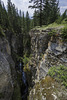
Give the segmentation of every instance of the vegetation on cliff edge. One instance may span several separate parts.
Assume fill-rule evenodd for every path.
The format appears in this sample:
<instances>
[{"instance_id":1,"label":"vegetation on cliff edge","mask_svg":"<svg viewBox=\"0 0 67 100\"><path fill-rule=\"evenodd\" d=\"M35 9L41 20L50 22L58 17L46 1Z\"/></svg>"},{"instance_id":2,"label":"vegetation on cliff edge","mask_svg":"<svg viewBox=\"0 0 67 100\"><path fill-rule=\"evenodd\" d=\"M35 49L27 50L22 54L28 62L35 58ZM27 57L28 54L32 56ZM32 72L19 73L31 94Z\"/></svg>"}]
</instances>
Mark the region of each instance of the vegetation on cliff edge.
<instances>
[{"instance_id":1,"label":"vegetation on cliff edge","mask_svg":"<svg viewBox=\"0 0 67 100\"><path fill-rule=\"evenodd\" d=\"M49 69L48 75L49 75L57 81L63 83L61 84L65 85L66 88L67 86L67 67L63 65L59 65L61 66L54 66Z\"/></svg>"}]
</instances>

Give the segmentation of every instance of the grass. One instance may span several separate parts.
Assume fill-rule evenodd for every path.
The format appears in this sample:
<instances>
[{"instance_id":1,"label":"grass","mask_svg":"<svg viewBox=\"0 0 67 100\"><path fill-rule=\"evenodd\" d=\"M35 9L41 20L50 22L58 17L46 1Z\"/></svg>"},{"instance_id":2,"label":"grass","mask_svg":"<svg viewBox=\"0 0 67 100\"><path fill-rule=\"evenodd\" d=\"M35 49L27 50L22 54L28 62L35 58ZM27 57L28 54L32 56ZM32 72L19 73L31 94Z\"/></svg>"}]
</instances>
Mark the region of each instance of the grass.
<instances>
[{"instance_id":1,"label":"grass","mask_svg":"<svg viewBox=\"0 0 67 100\"><path fill-rule=\"evenodd\" d=\"M67 23L64 23L58 24L54 22L54 23L47 25L42 25L42 27L37 26L33 29L44 30L45 30L49 28L62 28L67 26Z\"/></svg>"},{"instance_id":2,"label":"grass","mask_svg":"<svg viewBox=\"0 0 67 100\"><path fill-rule=\"evenodd\" d=\"M56 79L57 81L62 83L66 88L67 86L67 67L63 65L59 65L61 66L56 66L58 67L54 66L49 69L48 75L52 76L51 77Z\"/></svg>"},{"instance_id":3,"label":"grass","mask_svg":"<svg viewBox=\"0 0 67 100\"><path fill-rule=\"evenodd\" d=\"M44 29L45 30L49 28L57 28L62 26L63 28L65 25L66 24L61 24L53 23L48 25L44 25L41 27L35 27L35 29L43 30Z\"/></svg>"}]
</instances>

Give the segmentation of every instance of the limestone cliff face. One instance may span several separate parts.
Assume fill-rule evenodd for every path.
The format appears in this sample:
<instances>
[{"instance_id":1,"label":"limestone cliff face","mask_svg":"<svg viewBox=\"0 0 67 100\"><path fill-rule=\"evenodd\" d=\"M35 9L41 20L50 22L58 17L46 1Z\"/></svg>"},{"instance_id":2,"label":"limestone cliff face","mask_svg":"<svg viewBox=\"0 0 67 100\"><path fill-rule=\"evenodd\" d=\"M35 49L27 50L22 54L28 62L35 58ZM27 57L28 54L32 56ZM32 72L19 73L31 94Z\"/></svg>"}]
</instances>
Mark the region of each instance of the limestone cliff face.
<instances>
[{"instance_id":1,"label":"limestone cliff face","mask_svg":"<svg viewBox=\"0 0 67 100\"><path fill-rule=\"evenodd\" d=\"M50 33L51 29L48 30L43 30L41 31L37 30L33 30L30 32L31 40L31 50L33 51L31 51L34 57L42 56L41 55L42 53L43 55L45 51L48 47L48 43L50 39L50 36L48 34L49 31Z\"/></svg>"},{"instance_id":2,"label":"limestone cliff face","mask_svg":"<svg viewBox=\"0 0 67 100\"><path fill-rule=\"evenodd\" d=\"M60 84L56 82L51 77L47 76L46 76L48 72L48 69L53 66L56 66L63 65L67 66L67 43L65 40L64 42L62 38L61 37L61 33L60 29L54 29L55 31L56 33L53 35L49 35L49 31L50 33L53 29L46 29L48 30L43 30L41 31L37 30L33 30L30 32L31 40L31 47L32 51L31 53L32 55L30 67L32 72L32 79L35 84L34 85L33 90L32 88L29 94L29 100L64 100L62 99L66 100L67 98L67 88L66 90L63 86L62 87L60 82Z\"/></svg>"},{"instance_id":3,"label":"limestone cliff face","mask_svg":"<svg viewBox=\"0 0 67 100\"><path fill-rule=\"evenodd\" d=\"M0 100L11 100L12 99L13 89L13 78L11 74L11 68L15 69L13 68L15 68L15 65L12 59L11 55L11 51L8 40L6 38L2 37L1 39L0 37ZM14 71L15 71L16 70L14 70Z\"/></svg>"},{"instance_id":4,"label":"limestone cliff face","mask_svg":"<svg viewBox=\"0 0 67 100\"><path fill-rule=\"evenodd\" d=\"M0 100L16 100L14 99L19 100L21 100L21 97L20 88L17 81L17 75L15 67L16 61L15 63L16 59L16 55L13 54L15 54L20 55L18 56L22 55L22 44L23 46L22 41L22 35L21 37L22 34L17 35L19 36L14 35L10 32L5 32L6 36L7 37L0 37Z\"/></svg>"},{"instance_id":5,"label":"limestone cliff face","mask_svg":"<svg viewBox=\"0 0 67 100\"><path fill-rule=\"evenodd\" d=\"M43 75L43 78L45 74L42 74L45 72L47 74L49 68L53 66L56 66L63 65L67 66L67 42L63 42L62 38L61 38L60 34L57 36L52 36L48 44L48 47L43 57L41 62L40 63L40 70L41 76L40 74L41 78Z\"/></svg>"},{"instance_id":6,"label":"limestone cliff face","mask_svg":"<svg viewBox=\"0 0 67 100\"><path fill-rule=\"evenodd\" d=\"M32 76L39 80L40 79L46 76L47 73L49 68L55 65L56 66L60 65L61 64L65 65L66 67L67 65L67 44L66 40L65 43L61 37L61 33L60 29L54 29L56 31L55 35L51 36L49 35L49 31L50 33L53 29L48 29L46 30L40 30L42 31L36 30L31 30L30 34L31 38L31 46L32 52L31 52L34 59L35 59L37 60L36 61L33 65L33 66L36 71L35 70L35 74L36 75ZM33 61L34 62L35 60L33 60Z\"/></svg>"}]
</instances>

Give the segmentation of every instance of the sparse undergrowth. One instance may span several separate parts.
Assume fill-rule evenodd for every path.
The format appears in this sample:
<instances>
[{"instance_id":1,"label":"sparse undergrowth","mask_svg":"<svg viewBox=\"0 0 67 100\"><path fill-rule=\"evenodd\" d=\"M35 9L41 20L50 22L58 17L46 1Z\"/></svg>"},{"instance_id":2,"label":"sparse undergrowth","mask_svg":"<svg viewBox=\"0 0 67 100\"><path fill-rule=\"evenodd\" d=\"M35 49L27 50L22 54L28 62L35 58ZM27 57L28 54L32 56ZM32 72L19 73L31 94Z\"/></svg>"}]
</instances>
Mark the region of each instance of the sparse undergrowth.
<instances>
[{"instance_id":1,"label":"sparse undergrowth","mask_svg":"<svg viewBox=\"0 0 67 100\"><path fill-rule=\"evenodd\" d=\"M33 28L36 29L41 30L45 30L49 28L59 28L60 27L61 28L66 26L67 24L65 23L66 24L61 23L63 24L58 24L54 22L54 23L47 25L42 25L42 27L36 26L38 27Z\"/></svg>"},{"instance_id":2,"label":"sparse undergrowth","mask_svg":"<svg viewBox=\"0 0 67 100\"><path fill-rule=\"evenodd\" d=\"M57 81L62 83L66 88L67 86L67 67L63 65L59 65L61 66L56 66L58 67L54 66L49 69L48 75L52 76L51 77L56 79Z\"/></svg>"},{"instance_id":3,"label":"sparse undergrowth","mask_svg":"<svg viewBox=\"0 0 67 100\"><path fill-rule=\"evenodd\" d=\"M51 37L52 36L56 34L56 30L53 29L52 31L48 33Z\"/></svg>"},{"instance_id":4,"label":"sparse undergrowth","mask_svg":"<svg viewBox=\"0 0 67 100\"><path fill-rule=\"evenodd\" d=\"M61 37L63 38L63 40L67 41L67 27L64 27L61 31L62 35L61 33Z\"/></svg>"},{"instance_id":5,"label":"sparse undergrowth","mask_svg":"<svg viewBox=\"0 0 67 100\"><path fill-rule=\"evenodd\" d=\"M0 93L0 99L3 99L4 97L4 93Z\"/></svg>"},{"instance_id":6,"label":"sparse undergrowth","mask_svg":"<svg viewBox=\"0 0 67 100\"><path fill-rule=\"evenodd\" d=\"M52 78L50 76L46 76L45 78L41 80L37 83L36 83L31 92L29 96L31 98L33 98L33 100L63 100L67 100L67 94L66 93L67 91L64 86L62 86ZM60 96L60 94L61 94L61 95ZM56 96L56 99L55 98ZM29 99L28 98L28 100L29 100ZM31 100L32 99L30 99L30 100Z\"/></svg>"},{"instance_id":7,"label":"sparse undergrowth","mask_svg":"<svg viewBox=\"0 0 67 100\"><path fill-rule=\"evenodd\" d=\"M4 34L2 27L0 25L0 37L5 36L5 32Z\"/></svg>"},{"instance_id":8,"label":"sparse undergrowth","mask_svg":"<svg viewBox=\"0 0 67 100\"><path fill-rule=\"evenodd\" d=\"M20 88L18 84L17 85L17 81L15 81L14 90L12 100L22 100L21 95Z\"/></svg>"}]
</instances>

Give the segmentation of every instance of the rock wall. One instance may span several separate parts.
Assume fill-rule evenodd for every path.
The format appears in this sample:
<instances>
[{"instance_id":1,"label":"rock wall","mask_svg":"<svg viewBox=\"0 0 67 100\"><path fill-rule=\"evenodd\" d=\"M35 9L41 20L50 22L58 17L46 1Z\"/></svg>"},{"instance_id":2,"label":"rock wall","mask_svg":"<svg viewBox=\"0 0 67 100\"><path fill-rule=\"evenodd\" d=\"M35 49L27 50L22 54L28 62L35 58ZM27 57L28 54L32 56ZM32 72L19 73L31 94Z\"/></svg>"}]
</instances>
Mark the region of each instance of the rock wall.
<instances>
[{"instance_id":1,"label":"rock wall","mask_svg":"<svg viewBox=\"0 0 67 100\"><path fill-rule=\"evenodd\" d=\"M50 39L50 36L48 34L49 31L50 33L51 29L48 30L41 30L43 31L35 30L31 30L30 34L31 38L31 50L32 54L34 57L41 56L42 53L43 55L45 51L48 47L48 43Z\"/></svg>"},{"instance_id":2,"label":"rock wall","mask_svg":"<svg viewBox=\"0 0 67 100\"><path fill-rule=\"evenodd\" d=\"M39 65L40 69L40 74L41 72L40 77L45 77L43 76L47 74L49 68L53 66L56 66L63 65L67 66L67 42L66 41L64 42L61 37L60 34L57 36L52 36L51 39L48 44L48 47L40 63L40 67ZM46 74L44 74L45 72Z\"/></svg>"},{"instance_id":3,"label":"rock wall","mask_svg":"<svg viewBox=\"0 0 67 100\"><path fill-rule=\"evenodd\" d=\"M5 31L6 37L0 37L0 100L21 100L21 96L20 87L17 81L18 81L17 79L17 75L15 67L17 61L16 59L16 55L13 55L16 54L19 56L21 56L23 54L22 50L23 52L22 48L23 50L22 45L23 45L22 38L22 34L20 34L17 36L8 31L6 33Z\"/></svg>"},{"instance_id":4,"label":"rock wall","mask_svg":"<svg viewBox=\"0 0 67 100\"><path fill-rule=\"evenodd\" d=\"M33 84L34 82L33 87L30 91L29 95L28 100L64 100L62 99L66 100L67 98L67 89L63 86L61 85L61 81L60 83L56 81L52 78L49 76L47 76L48 71L50 67L54 66L65 65L66 68L67 66L67 41L63 41L63 39L61 37L61 32L60 28L58 29L54 29L40 30L42 31L36 30L31 30L30 34L31 38L31 50L32 48L31 53L32 55L30 63L30 67L32 74L32 82ZM55 30L56 33L52 35L50 34L49 36L49 32L52 32L52 30Z\"/></svg>"},{"instance_id":5,"label":"rock wall","mask_svg":"<svg viewBox=\"0 0 67 100\"><path fill-rule=\"evenodd\" d=\"M1 39L0 37L0 100L11 100L12 99L13 89L13 81L14 83L13 78L11 74L11 69L13 68L14 70L15 66L15 65L12 59L11 55L11 51L8 40L6 38L2 37ZM14 71L14 76L15 74L15 69Z\"/></svg>"},{"instance_id":6,"label":"rock wall","mask_svg":"<svg viewBox=\"0 0 67 100\"><path fill-rule=\"evenodd\" d=\"M49 68L55 65L56 66L60 65L61 64L65 65L66 67L67 65L67 43L65 40L64 42L62 38L61 37L61 32L60 28L56 29L51 29L53 28L45 30L39 30L41 31L37 30L31 30L30 34L31 38L31 47L32 51L31 49L32 58L34 58L33 61L34 63L31 68L32 72L33 73L36 73L34 74L33 75L33 77L35 77L34 79L38 80L46 76ZM56 32L53 36L49 35L49 32L53 31L51 30L55 30ZM32 70L33 68L35 71ZM36 58L36 62L35 60Z\"/></svg>"}]
</instances>

